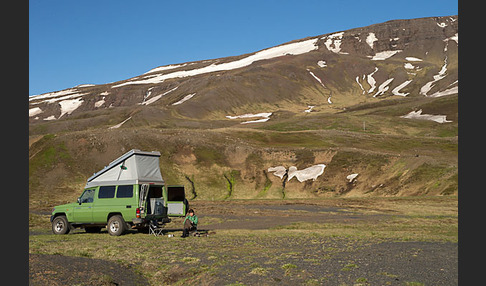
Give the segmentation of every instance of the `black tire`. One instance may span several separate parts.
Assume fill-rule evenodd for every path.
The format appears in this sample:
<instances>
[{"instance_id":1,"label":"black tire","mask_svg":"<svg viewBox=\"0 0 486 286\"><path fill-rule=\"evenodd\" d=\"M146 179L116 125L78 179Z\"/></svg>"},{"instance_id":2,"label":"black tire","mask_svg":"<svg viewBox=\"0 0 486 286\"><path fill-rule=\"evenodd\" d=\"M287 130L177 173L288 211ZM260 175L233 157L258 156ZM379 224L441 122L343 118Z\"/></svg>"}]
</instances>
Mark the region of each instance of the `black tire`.
<instances>
[{"instance_id":1,"label":"black tire","mask_svg":"<svg viewBox=\"0 0 486 286\"><path fill-rule=\"evenodd\" d=\"M107 227L108 231L109 234L113 236L119 236L123 234L126 230L126 224L121 215L113 215L108 221Z\"/></svg>"},{"instance_id":2,"label":"black tire","mask_svg":"<svg viewBox=\"0 0 486 286\"><path fill-rule=\"evenodd\" d=\"M62 234L68 234L70 230L70 226L67 219L64 215L60 215L62 216L57 216L52 222L52 232L59 235Z\"/></svg>"}]
</instances>

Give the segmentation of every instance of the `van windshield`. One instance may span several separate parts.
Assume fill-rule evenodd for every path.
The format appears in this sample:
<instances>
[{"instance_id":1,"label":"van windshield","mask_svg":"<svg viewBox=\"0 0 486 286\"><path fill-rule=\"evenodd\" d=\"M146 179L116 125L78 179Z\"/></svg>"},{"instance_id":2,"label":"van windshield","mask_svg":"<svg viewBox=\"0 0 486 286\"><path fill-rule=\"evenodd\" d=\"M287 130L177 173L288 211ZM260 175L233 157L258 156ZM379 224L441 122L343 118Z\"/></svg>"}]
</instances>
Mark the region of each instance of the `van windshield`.
<instances>
[{"instance_id":1,"label":"van windshield","mask_svg":"<svg viewBox=\"0 0 486 286\"><path fill-rule=\"evenodd\" d=\"M95 189L88 189L84 191L84 192L79 199L79 202L82 203L92 203L95 193Z\"/></svg>"}]
</instances>

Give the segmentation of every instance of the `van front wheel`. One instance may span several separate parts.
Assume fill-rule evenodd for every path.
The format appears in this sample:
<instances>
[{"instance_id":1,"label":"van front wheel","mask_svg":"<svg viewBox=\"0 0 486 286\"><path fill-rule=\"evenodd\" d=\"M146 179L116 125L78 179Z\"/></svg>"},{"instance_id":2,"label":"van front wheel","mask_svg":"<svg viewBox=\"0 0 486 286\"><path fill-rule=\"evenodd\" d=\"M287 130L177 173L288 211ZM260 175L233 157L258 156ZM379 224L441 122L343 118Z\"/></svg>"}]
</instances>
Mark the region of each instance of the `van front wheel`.
<instances>
[{"instance_id":1,"label":"van front wheel","mask_svg":"<svg viewBox=\"0 0 486 286\"><path fill-rule=\"evenodd\" d=\"M110 235L115 236L119 236L123 234L126 230L126 224L122 217L119 215L113 215L108 221L108 223L107 228Z\"/></svg>"},{"instance_id":2,"label":"van front wheel","mask_svg":"<svg viewBox=\"0 0 486 286\"><path fill-rule=\"evenodd\" d=\"M52 230L54 234L65 234L69 233L70 229L70 227L66 217L64 215L60 215L55 218L54 219L52 222Z\"/></svg>"}]
</instances>

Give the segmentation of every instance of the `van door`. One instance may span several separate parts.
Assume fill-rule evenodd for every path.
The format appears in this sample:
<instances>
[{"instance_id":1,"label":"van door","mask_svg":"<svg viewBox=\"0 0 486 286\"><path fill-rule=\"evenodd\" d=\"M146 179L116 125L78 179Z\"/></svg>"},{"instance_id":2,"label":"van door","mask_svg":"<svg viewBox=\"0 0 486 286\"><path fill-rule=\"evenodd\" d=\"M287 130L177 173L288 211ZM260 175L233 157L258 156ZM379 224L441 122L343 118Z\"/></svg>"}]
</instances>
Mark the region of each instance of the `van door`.
<instances>
[{"instance_id":1,"label":"van door","mask_svg":"<svg viewBox=\"0 0 486 286\"><path fill-rule=\"evenodd\" d=\"M145 203L147 199L149 188L149 184L143 184L141 185L140 186L140 191L139 204L139 208L144 209L145 207Z\"/></svg>"},{"instance_id":2,"label":"van door","mask_svg":"<svg viewBox=\"0 0 486 286\"><path fill-rule=\"evenodd\" d=\"M93 189L86 189L78 200L78 205L74 207L73 216L75 224L76 223L91 223L92 221L93 202L95 194L96 188L91 188Z\"/></svg>"},{"instance_id":3,"label":"van door","mask_svg":"<svg viewBox=\"0 0 486 286\"><path fill-rule=\"evenodd\" d=\"M188 208L188 203L185 197L185 191L184 186L180 185L173 186L167 186L167 200L168 216L185 216L187 212Z\"/></svg>"},{"instance_id":4,"label":"van door","mask_svg":"<svg viewBox=\"0 0 486 286\"><path fill-rule=\"evenodd\" d=\"M146 195L145 210L146 210L145 214L149 216L154 216L158 218L165 217L167 216L167 214L164 201L163 190L163 186L151 185L150 185L147 196Z\"/></svg>"},{"instance_id":5,"label":"van door","mask_svg":"<svg viewBox=\"0 0 486 286\"><path fill-rule=\"evenodd\" d=\"M108 214L112 212L119 212L117 204L115 198L115 194L116 186L112 185L107 186L100 186L92 208L93 212L92 222L99 224L107 222Z\"/></svg>"},{"instance_id":6,"label":"van door","mask_svg":"<svg viewBox=\"0 0 486 286\"><path fill-rule=\"evenodd\" d=\"M115 198L118 208L122 214L124 219L127 221L132 221L136 216L136 209L138 206L136 198L134 195L134 185L118 185Z\"/></svg>"}]
</instances>

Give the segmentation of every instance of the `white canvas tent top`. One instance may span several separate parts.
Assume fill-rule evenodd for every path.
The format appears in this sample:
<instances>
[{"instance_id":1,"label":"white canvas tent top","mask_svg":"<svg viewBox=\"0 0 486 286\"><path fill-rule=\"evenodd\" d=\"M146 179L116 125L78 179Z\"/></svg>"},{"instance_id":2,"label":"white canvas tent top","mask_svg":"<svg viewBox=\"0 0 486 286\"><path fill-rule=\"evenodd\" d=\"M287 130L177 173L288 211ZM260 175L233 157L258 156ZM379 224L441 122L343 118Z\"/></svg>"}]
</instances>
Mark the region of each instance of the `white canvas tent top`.
<instances>
[{"instance_id":1,"label":"white canvas tent top","mask_svg":"<svg viewBox=\"0 0 486 286\"><path fill-rule=\"evenodd\" d=\"M105 185L121 185L144 184L150 183L159 184L165 184L160 171L159 162L160 152L156 151L147 152L136 149L133 149L115 160L98 172L93 174L87 181L86 188Z\"/></svg>"}]
</instances>

